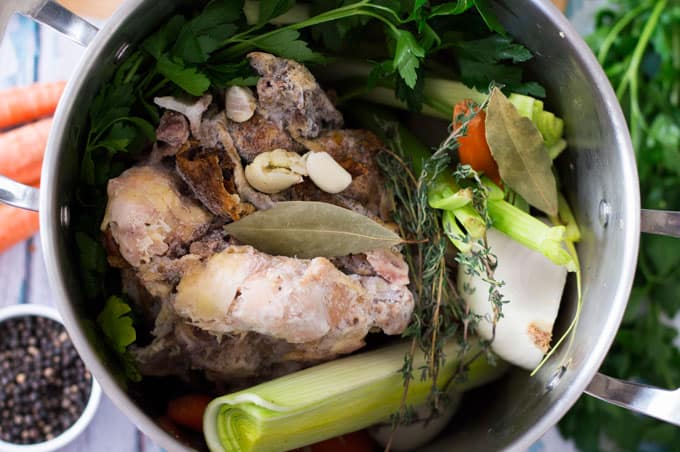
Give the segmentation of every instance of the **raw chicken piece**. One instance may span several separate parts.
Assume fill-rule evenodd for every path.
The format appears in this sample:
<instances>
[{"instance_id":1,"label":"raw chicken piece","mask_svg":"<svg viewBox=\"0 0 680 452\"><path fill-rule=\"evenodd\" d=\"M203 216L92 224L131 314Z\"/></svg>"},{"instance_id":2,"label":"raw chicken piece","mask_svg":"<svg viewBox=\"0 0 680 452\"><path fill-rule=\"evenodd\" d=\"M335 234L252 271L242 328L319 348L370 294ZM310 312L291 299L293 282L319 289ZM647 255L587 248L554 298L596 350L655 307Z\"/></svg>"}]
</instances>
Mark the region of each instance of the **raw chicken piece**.
<instances>
[{"instance_id":1,"label":"raw chicken piece","mask_svg":"<svg viewBox=\"0 0 680 452\"><path fill-rule=\"evenodd\" d=\"M101 228L104 232L110 227L112 236L123 258L134 267L150 262L153 257L165 255L172 246L188 244L203 234L212 220L212 216L191 199L180 194L173 174L164 168L153 166L132 167L116 178L109 180L107 192L108 202Z\"/></svg>"},{"instance_id":2,"label":"raw chicken piece","mask_svg":"<svg viewBox=\"0 0 680 452\"><path fill-rule=\"evenodd\" d=\"M354 351L364 345L364 338L369 331L378 328L396 335L405 329L413 309L413 297L405 285L391 284L379 277L369 277L365 280L343 274L325 258L306 260L264 254L248 246L231 246L201 264L190 267L179 282L173 304L176 312L197 327L215 334L237 334L254 332L294 344L305 344L289 354L289 359L326 359L330 356ZM373 280L382 280L382 286Z\"/></svg>"},{"instance_id":3,"label":"raw chicken piece","mask_svg":"<svg viewBox=\"0 0 680 452\"><path fill-rule=\"evenodd\" d=\"M333 105L325 93L319 86L314 77L306 67L295 61L276 57L270 54L259 52L252 52L247 55L251 65L261 76L257 84L258 102L257 111L267 119L271 120L285 128L294 137L314 138L324 129L342 128L343 120L342 115Z\"/></svg>"}]
</instances>

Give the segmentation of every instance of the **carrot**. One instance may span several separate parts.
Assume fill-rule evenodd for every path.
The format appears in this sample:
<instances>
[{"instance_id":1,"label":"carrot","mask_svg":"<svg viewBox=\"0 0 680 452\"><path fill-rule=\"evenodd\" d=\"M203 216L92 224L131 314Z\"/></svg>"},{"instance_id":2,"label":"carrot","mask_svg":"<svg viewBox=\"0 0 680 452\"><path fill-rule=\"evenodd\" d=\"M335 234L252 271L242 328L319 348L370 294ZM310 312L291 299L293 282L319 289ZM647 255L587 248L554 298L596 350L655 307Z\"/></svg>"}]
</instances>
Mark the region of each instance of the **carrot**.
<instances>
[{"instance_id":1,"label":"carrot","mask_svg":"<svg viewBox=\"0 0 680 452\"><path fill-rule=\"evenodd\" d=\"M203 432L203 415L207 406L212 399L206 395L200 394L191 394L171 400L168 404L167 415L172 421L181 426L185 427L198 432Z\"/></svg>"},{"instance_id":2,"label":"carrot","mask_svg":"<svg viewBox=\"0 0 680 452\"><path fill-rule=\"evenodd\" d=\"M367 432L364 430L347 434L317 443L298 450L298 451L311 452L372 452L376 450L376 444Z\"/></svg>"},{"instance_id":3,"label":"carrot","mask_svg":"<svg viewBox=\"0 0 680 452\"><path fill-rule=\"evenodd\" d=\"M0 254L12 246L29 238L39 231L39 217L37 212L29 211L0 204Z\"/></svg>"},{"instance_id":4,"label":"carrot","mask_svg":"<svg viewBox=\"0 0 680 452\"><path fill-rule=\"evenodd\" d=\"M61 82L44 83L27 86L8 89L0 92L0 129L15 126L44 117L52 115L55 111L59 100L63 92L66 82L60 81Z\"/></svg>"},{"instance_id":5,"label":"carrot","mask_svg":"<svg viewBox=\"0 0 680 452\"><path fill-rule=\"evenodd\" d=\"M476 171L483 173L497 184L501 185L501 180L498 167L492 155L486 139L485 130L485 125L486 113L483 111L479 111L479 107L474 107L478 112L476 116L469 121L467 128L467 134L458 139L459 147L458 152L461 163L469 165ZM470 114L472 101L466 100L455 105L453 115L454 126L459 128L462 124L462 118Z\"/></svg>"},{"instance_id":6,"label":"carrot","mask_svg":"<svg viewBox=\"0 0 680 452\"><path fill-rule=\"evenodd\" d=\"M25 184L35 184L39 182L43 157L53 119L48 118L12 130L0 135L0 174Z\"/></svg>"}]
</instances>

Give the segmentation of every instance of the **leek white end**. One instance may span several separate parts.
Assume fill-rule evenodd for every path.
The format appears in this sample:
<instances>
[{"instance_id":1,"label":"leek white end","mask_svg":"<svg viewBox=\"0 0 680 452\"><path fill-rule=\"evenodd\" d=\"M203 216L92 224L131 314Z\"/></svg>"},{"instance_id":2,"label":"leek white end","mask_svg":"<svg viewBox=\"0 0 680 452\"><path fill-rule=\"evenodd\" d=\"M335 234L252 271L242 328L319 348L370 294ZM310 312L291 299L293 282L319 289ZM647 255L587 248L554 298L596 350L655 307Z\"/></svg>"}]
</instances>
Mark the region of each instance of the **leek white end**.
<instances>
[{"instance_id":1,"label":"leek white end","mask_svg":"<svg viewBox=\"0 0 680 452\"><path fill-rule=\"evenodd\" d=\"M530 370L536 367L550 347L553 327L560 305L568 271L564 265L557 265L541 253L528 248L495 229L489 229L487 233L488 244L492 252L497 258L497 266L495 270L495 279L506 283L500 289L504 300L510 301L502 307L503 317L497 322L495 339L491 346L493 351L504 360L523 368ZM493 318L492 306L488 300L489 284L481 278L467 274L462 264L459 268L458 283L460 293L475 314L483 316L489 319ZM492 322L482 319L479 324L479 332L482 337L488 339L492 338Z\"/></svg>"},{"instance_id":2,"label":"leek white end","mask_svg":"<svg viewBox=\"0 0 680 452\"><path fill-rule=\"evenodd\" d=\"M403 376L400 370L410 346L402 343L397 345L341 359L317 366L238 392L217 398L209 404L204 415L204 435L209 448L213 452L264 451L283 451L300 447L364 428L386 420L400 409L403 392ZM500 360L492 366L483 355L470 364L466 378L461 381L450 381L457 371L461 359L468 360L479 351L479 344L474 344L463 355L459 346L452 343L445 347L446 364L439 371L438 388L458 392L488 383L503 374L508 366ZM419 378L419 372L410 383L406 405L419 406L426 402L432 387L432 380ZM419 369L426 364L419 352L413 362L413 369Z\"/></svg>"}]
</instances>

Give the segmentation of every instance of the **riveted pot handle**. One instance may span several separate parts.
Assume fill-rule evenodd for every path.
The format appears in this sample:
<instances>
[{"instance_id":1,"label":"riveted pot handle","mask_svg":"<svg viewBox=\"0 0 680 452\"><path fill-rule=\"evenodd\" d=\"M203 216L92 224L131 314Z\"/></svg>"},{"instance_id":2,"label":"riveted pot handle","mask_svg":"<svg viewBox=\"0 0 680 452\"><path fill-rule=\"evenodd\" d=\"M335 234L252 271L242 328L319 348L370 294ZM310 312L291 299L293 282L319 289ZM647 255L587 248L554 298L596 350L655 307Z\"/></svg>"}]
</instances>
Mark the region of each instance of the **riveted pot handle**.
<instances>
[{"instance_id":1,"label":"riveted pot handle","mask_svg":"<svg viewBox=\"0 0 680 452\"><path fill-rule=\"evenodd\" d=\"M617 379L598 373L590 383L586 390L589 395L621 407L680 426L680 389L672 390L665 390L637 383ZM680 212L656 210L643 210L641 212L641 232L646 233L676 237L680 238Z\"/></svg>"},{"instance_id":2,"label":"riveted pot handle","mask_svg":"<svg viewBox=\"0 0 680 452\"><path fill-rule=\"evenodd\" d=\"M601 400L675 425L680 426L680 389L672 390L666 390L627 381L617 379L597 373L586 389L586 393Z\"/></svg>"},{"instance_id":3,"label":"riveted pot handle","mask_svg":"<svg viewBox=\"0 0 680 452\"><path fill-rule=\"evenodd\" d=\"M643 209L641 213L641 232L646 233L676 237L680 238L680 212L657 210L649 210Z\"/></svg>"},{"instance_id":4,"label":"riveted pot handle","mask_svg":"<svg viewBox=\"0 0 680 452\"><path fill-rule=\"evenodd\" d=\"M86 46L93 40L99 30L87 21L52 0L3 0L0 10L0 37L3 35L10 17L14 13L18 13L29 17L43 24L48 25L81 45Z\"/></svg>"},{"instance_id":5,"label":"riveted pot handle","mask_svg":"<svg viewBox=\"0 0 680 452\"><path fill-rule=\"evenodd\" d=\"M12 206L34 211L38 211L39 201L39 190L35 188L18 183L4 176L0 175L0 203L4 203Z\"/></svg>"}]
</instances>

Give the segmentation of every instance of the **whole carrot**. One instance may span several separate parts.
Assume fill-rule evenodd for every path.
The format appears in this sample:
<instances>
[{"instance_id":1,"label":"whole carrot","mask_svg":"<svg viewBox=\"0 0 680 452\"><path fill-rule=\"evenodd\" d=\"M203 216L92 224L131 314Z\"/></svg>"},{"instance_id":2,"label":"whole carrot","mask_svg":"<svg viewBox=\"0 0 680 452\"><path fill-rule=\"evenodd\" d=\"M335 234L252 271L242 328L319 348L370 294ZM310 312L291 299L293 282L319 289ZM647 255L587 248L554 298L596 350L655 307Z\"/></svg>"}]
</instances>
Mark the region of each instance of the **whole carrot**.
<instances>
[{"instance_id":1,"label":"whole carrot","mask_svg":"<svg viewBox=\"0 0 680 452\"><path fill-rule=\"evenodd\" d=\"M63 92L66 82L60 80L59 82L43 83L22 87L11 88L0 92L0 129L16 126L31 121L48 116L52 115L55 111L60 98Z\"/></svg>"},{"instance_id":2,"label":"whole carrot","mask_svg":"<svg viewBox=\"0 0 680 452\"><path fill-rule=\"evenodd\" d=\"M35 184L39 182L43 157L53 119L49 118L11 130L0 135L0 174L25 184Z\"/></svg>"},{"instance_id":3,"label":"whole carrot","mask_svg":"<svg viewBox=\"0 0 680 452\"><path fill-rule=\"evenodd\" d=\"M8 206L0 204L0 254L12 246L29 238L39 231L39 218L38 213Z\"/></svg>"}]
</instances>

